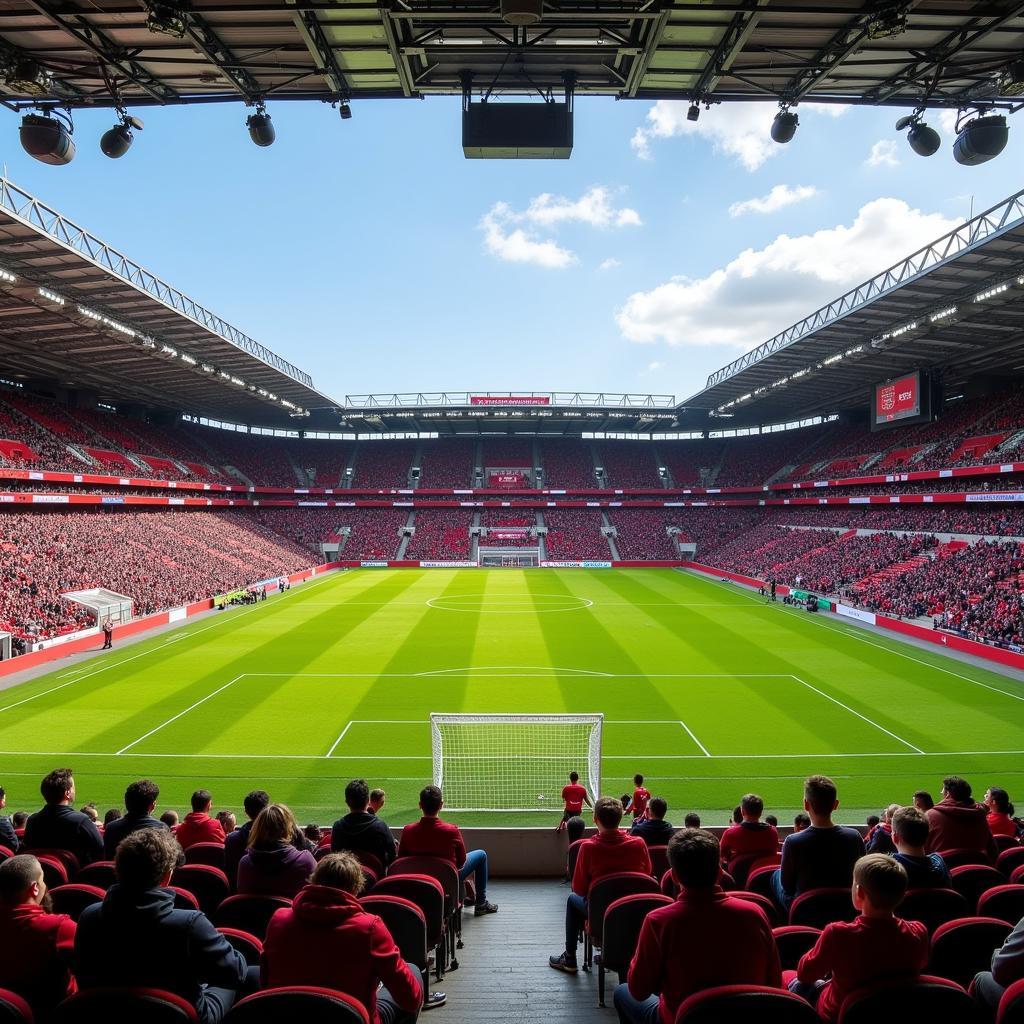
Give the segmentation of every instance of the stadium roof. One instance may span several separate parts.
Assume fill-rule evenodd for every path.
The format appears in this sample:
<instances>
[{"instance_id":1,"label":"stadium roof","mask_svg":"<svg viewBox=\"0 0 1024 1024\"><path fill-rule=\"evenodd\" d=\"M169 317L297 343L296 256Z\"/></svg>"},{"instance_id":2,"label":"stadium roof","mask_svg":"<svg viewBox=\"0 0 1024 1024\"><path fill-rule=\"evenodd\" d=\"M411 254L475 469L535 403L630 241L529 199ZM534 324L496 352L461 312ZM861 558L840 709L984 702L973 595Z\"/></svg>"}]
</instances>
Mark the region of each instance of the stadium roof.
<instances>
[{"instance_id":1,"label":"stadium roof","mask_svg":"<svg viewBox=\"0 0 1024 1024\"><path fill-rule=\"evenodd\" d=\"M168 408L215 419L293 428L298 423L311 430L311 420L290 418L295 411L336 405L314 387L310 376L12 183L0 177L0 374L10 377L93 391L103 400ZM321 429L338 429L336 415Z\"/></svg>"},{"instance_id":2,"label":"stadium roof","mask_svg":"<svg viewBox=\"0 0 1024 1024\"><path fill-rule=\"evenodd\" d=\"M711 375L704 390L684 402L683 422L710 412L732 416L718 425L732 427L803 417L867 403L869 386L918 367L938 370L947 393L975 376L1021 377L1024 370L1024 190L1012 196L832 302Z\"/></svg>"},{"instance_id":3,"label":"stadium roof","mask_svg":"<svg viewBox=\"0 0 1024 1024\"><path fill-rule=\"evenodd\" d=\"M0 32L0 100L13 110L48 100L70 107L132 106L239 101L410 97L461 93L467 74L478 88L508 94L542 95L572 79L578 93L642 99L687 98L713 102L750 99L960 107L973 102L995 103L1000 91L995 79L1024 49L1024 2L947 0L612 0L546 0L537 25L516 28L502 20L503 6L542 6L528 0L350 0L90 0L89 4L42 0L6 0Z\"/></svg>"}]
</instances>

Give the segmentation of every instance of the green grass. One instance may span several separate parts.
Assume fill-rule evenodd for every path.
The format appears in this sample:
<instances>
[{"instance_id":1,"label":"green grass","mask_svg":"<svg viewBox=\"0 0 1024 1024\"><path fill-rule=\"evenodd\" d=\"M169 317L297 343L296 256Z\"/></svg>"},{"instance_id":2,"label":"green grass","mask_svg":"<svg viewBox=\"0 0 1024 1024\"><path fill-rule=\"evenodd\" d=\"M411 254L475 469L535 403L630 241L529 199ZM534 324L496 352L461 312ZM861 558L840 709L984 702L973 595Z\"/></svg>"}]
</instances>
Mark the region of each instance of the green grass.
<instances>
[{"instance_id":1,"label":"green grass","mask_svg":"<svg viewBox=\"0 0 1024 1024\"><path fill-rule=\"evenodd\" d=\"M670 570L363 570L327 577L251 608L239 608L63 668L0 694L0 782L8 788L8 810L37 807L39 777L55 766L75 768L79 801L119 807L125 783L151 776L162 786L161 806L181 809L199 784L212 789L216 805L239 809L244 792L259 785L293 807L301 820L329 823L341 809L344 783L357 774L389 790L388 818L396 823L413 817L417 791L431 776L429 712L604 713L603 790L618 795L639 770L669 803L673 822L695 809L710 823L723 823L742 792L757 790L785 824L800 805L802 777L820 771L838 780L844 820L855 820L891 801L907 801L917 787L938 792L943 774L961 773L980 791L994 783L1019 796L1024 768L1024 687L1016 680L849 627L835 619L771 605L737 588ZM455 814L466 824L550 824L554 814Z\"/></svg>"}]
</instances>

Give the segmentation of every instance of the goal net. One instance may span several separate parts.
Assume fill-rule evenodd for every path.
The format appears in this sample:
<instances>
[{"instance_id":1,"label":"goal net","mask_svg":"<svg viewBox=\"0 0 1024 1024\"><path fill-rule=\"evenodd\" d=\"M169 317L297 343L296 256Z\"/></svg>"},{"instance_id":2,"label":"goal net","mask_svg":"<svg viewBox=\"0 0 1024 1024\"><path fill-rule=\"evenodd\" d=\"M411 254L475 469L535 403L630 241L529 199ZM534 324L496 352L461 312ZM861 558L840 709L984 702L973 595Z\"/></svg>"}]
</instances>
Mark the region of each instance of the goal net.
<instances>
[{"instance_id":1,"label":"goal net","mask_svg":"<svg viewBox=\"0 0 1024 1024\"><path fill-rule=\"evenodd\" d=\"M511 811L562 810L561 792L570 771L576 770L592 801L599 795L603 714L513 715L434 714L430 716L431 726L434 784L443 789L446 807L464 811Z\"/></svg>"}]
</instances>

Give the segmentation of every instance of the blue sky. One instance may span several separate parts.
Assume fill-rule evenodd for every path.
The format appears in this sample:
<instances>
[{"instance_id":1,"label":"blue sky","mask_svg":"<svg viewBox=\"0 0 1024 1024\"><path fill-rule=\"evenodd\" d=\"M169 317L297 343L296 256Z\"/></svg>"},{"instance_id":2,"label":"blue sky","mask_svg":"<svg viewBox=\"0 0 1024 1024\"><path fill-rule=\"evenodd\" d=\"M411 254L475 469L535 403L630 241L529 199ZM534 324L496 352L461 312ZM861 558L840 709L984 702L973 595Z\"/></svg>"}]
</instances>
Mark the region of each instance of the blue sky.
<instances>
[{"instance_id":1,"label":"blue sky","mask_svg":"<svg viewBox=\"0 0 1024 1024\"><path fill-rule=\"evenodd\" d=\"M695 131L678 105L577 100L574 153L570 161L468 161L461 156L459 101L434 100L356 103L349 122L324 105L271 104L278 139L270 150L253 147L244 126L245 109L232 105L139 112L147 123L128 155L116 162L100 155L97 138L113 121L106 111L76 115L77 159L65 168L34 163L17 146L17 118L7 115L0 154L10 178L312 374L318 386L335 398L366 392L481 389L598 390L691 395L711 371L968 216L1019 189L1024 126L1011 124L1011 141L1001 158L974 169L953 162L948 122L939 154L917 158L892 126L901 111L848 109L829 113L802 106L800 131L788 147L764 142L774 110L770 105L719 106L703 113Z\"/></svg>"}]
</instances>

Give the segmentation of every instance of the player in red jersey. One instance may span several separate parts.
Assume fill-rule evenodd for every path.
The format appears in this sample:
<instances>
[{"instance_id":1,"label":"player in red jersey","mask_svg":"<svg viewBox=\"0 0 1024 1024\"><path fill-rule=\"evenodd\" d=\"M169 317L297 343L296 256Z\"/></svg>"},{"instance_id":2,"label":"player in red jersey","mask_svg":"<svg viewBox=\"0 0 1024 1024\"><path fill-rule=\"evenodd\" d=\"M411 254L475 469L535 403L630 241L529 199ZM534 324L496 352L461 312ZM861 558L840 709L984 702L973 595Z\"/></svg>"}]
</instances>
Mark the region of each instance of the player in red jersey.
<instances>
[{"instance_id":1,"label":"player in red jersey","mask_svg":"<svg viewBox=\"0 0 1024 1024\"><path fill-rule=\"evenodd\" d=\"M581 815L584 803L590 808L592 805L586 790L579 782L579 774L573 770L569 775L569 784L563 787L562 796L564 803L563 817L555 831L561 831L566 828L566 824L571 818Z\"/></svg>"},{"instance_id":2,"label":"player in red jersey","mask_svg":"<svg viewBox=\"0 0 1024 1024\"><path fill-rule=\"evenodd\" d=\"M627 809L631 811L634 821L648 818L648 804L651 798L651 793L644 786L644 775L636 774L633 779L635 787Z\"/></svg>"}]
</instances>

